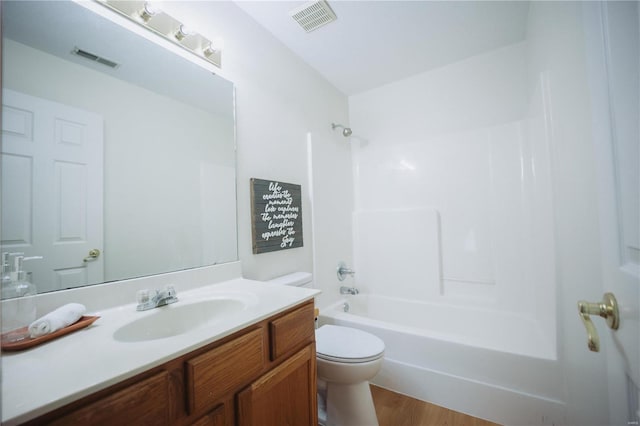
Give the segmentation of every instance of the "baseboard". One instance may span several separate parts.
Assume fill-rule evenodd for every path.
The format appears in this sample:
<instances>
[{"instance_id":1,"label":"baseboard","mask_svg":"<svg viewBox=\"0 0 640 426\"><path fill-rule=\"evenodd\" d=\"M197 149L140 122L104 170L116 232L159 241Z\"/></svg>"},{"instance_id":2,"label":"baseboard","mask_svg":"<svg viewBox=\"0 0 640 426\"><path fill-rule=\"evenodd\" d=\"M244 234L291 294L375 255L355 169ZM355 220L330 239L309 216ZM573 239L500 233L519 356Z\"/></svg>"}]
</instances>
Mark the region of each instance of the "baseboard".
<instances>
[{"instance_id":1,"label":"baseboard","mask_svg":"<svg viewBox=\"0 0 640 426\"><path fill-rule=\"evenodd\" d=\"M552 425L565 424L565 404L561 401L550 399L444 373L423 368L389 359L385 359L382 369L371 383L402 394L466 414L501 424L517 426Z\"/></svg>"}]
</instances>

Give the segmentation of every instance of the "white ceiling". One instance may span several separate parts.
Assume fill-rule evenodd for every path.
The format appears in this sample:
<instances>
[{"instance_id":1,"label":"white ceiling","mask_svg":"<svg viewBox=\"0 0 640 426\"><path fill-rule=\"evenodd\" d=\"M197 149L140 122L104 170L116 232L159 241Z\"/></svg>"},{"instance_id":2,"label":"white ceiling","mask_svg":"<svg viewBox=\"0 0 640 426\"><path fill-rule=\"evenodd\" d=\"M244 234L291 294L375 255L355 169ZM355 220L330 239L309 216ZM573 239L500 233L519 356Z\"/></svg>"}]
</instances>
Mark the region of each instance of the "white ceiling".
<instances>
[{"instance_id":1,"label":"white ceiling","mask_svg":"<svg viewBox=\"0 0 640 426\"><path fill-rule=\"evenodd\" d=\"M346 95L352 95L494 49L524 40L529 6L528 1L349 1L331 0L329 4L337 16L338 20L307 34L289 15L289 11L308 2L300 1L240 1L236 4Z\"/></svg>"}]
</instances>

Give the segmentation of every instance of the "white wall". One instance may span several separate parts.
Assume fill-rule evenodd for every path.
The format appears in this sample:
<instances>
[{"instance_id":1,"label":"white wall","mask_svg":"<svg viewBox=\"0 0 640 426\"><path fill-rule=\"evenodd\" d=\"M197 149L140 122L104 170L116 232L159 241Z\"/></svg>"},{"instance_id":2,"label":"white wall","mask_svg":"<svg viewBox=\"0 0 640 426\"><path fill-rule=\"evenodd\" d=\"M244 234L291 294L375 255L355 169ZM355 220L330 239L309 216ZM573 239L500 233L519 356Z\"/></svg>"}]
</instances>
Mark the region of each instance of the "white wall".
<instances>
[{"instance_id":1,"label":"white wall","mask_svg":"<svg viewBox=\"0 0 640 426\"><path fill-rule=\"evenodd\" d=\"M339 259L351 260L350 220L352 188L349 148L331 131L330 122L347 122L347 100L344 96L261 27L232 2L209 2L185 1L162 3L165 10L209 38L224 37L225 43L220 74L236 84L237 114L238 204L239 254L245 276L254 279L269 279L282 274L300 270L311 271L315 269L316 285L325 291L320 303L337 297L335 266ZM249 182L250 177L278 180L302 185L304 247L265 254L253 255L251 245ZM312 236L310 199L307 158L307 135L310 131L313 150L314 206L317 234Z\"/></svg>"},{"instance_id":2,"label":"white wall","mask_svg":"<svg viewBox=\"0 0 640 426\"><path fill-rule=\"evenodd\" d=\"M553 245L548 145L543 122L528 120L526 43L520 43L484 54L350 97L351 125L369 136L369 142L357 151L355 160L358 173L355 184L358 201L354 217L355 233L354 238L358 286L371 292L432 302L484 307L530 318L537 323L537 332L544 336L548 347L542 352L555 359L555 311L551 307L555 306L555 289L553 275Z\"/></svg>"}]
</instances>

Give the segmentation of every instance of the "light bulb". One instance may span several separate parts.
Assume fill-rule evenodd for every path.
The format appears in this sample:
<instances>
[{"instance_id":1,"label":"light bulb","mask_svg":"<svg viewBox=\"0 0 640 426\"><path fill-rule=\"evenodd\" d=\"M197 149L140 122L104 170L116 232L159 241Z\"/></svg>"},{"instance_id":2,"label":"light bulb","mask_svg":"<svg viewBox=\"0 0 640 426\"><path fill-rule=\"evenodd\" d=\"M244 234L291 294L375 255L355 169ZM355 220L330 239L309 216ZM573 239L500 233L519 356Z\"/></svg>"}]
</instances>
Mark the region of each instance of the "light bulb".
<instances>
[{"instance_id":1,"label":"light bulb","mask_svg":"<svg viewBox=\"0 0 640 426\"><path fill-rule=\"evenodd\" d=\"M213 55L214 53L222 51L224 48L224 40L221 38L216 38L207 45L203 50L203 54L208 57Z\"/></svg>"},{"instance_id":2,"label":"light bulb","mask_svg":"<svg viewBox=\"0 0 640 426\"><path fill-rule=\"evenodd\" d=\"M213 40L210 45L213 50L216 51L222 51L224 48L224 40L221 38L220 37L213 39Z\"/></svg>"},{"instance_id":3,"label":"light bulb","mask_svg":"<svg viewBox=\"0 0 640 426\"><path fill-rule=\"evenodd\" d=\"M162 12L161 11L153 2L145 2L144 5L143 9L141 10L139 14L142 19L145 23L149 21L152 17Z\"/></svg>"},{"instance_id":4,"label":"light bulb","mask_svg":"<svg viewBox=\"0 0 640 426\"><path fill-rule=\"evenodd\" d=\"M194 31L187 26L183 24L181 24L179 28L176 32L175 34L175 38L180 41L181 41L186 37L190 35L194 34Z\"/></svg>"}]
</instances>

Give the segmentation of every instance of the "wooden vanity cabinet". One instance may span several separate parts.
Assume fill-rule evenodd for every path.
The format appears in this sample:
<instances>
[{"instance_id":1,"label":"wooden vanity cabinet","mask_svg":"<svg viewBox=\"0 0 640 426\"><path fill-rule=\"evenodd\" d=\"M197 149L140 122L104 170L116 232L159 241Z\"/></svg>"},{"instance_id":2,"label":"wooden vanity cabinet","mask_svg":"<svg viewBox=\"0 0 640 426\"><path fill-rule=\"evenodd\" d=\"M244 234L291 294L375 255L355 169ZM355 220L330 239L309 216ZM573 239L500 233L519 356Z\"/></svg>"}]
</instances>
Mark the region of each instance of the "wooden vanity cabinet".
<instances>
[{"instance_id":1,"label":"wooden vanity cabinet","mask_svg":"<svg viewBox=\"0 0 640 426\"><path fill-rule=\"evenodd\" d=\"M313 301L308 301L217 341L132 378L32 420L27 424L84 425L110 425L114 424L224 426L243 425L279 426L286 425L317 425L316 384L316 362Z\"/></svg>"}]
</instances>

